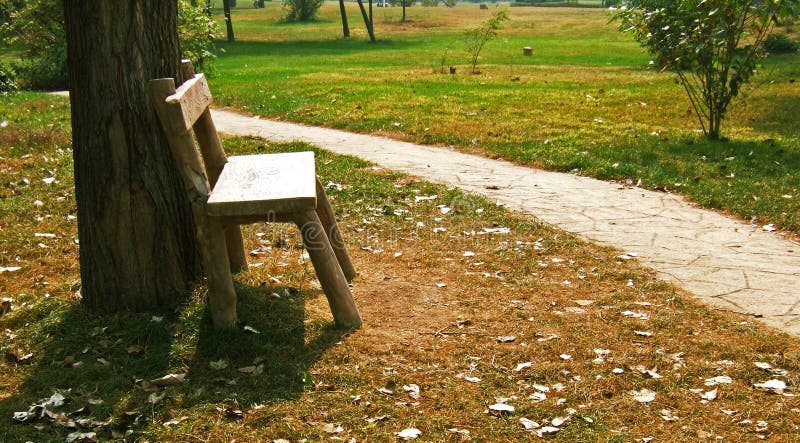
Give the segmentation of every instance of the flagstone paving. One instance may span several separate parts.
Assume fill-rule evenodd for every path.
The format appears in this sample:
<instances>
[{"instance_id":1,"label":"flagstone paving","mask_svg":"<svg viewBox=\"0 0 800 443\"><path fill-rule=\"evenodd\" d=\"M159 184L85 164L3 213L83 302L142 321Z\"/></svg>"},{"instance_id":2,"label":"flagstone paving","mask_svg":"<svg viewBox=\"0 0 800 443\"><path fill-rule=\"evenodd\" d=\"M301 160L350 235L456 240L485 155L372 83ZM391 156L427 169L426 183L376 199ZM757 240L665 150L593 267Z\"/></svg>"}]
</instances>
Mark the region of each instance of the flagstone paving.
<instances>
[{"instance_id":1,"label":"flagstone paving","mask_svg":"<svg viewBox=\"0 0 800 443\"><path fill-rule=\"evenodd\" d=\"M762 227L742 222L715 212L698 208L676 195L651 191L569 174L544 171L443 148L418 145L386 138L249 117L226 111L216 110L212 114L219 130L232 135L256 136L275 141L304 141L336 153L356 156L384 167L460 188L467 192L480 194L513 210L524 213L595 242L615 247L636 257L640 262L656 271L660 277L679 285L712 306L751 315L772 326L800 337L800 245Z\"/></svg>"}]
</instances>

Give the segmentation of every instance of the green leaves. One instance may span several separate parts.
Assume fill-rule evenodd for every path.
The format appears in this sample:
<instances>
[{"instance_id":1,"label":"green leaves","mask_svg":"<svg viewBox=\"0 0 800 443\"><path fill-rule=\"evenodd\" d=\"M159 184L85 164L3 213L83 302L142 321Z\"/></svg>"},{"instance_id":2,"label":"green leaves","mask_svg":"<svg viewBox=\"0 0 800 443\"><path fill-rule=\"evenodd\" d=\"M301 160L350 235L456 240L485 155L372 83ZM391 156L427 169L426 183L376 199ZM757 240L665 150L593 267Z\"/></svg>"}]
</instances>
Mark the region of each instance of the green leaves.
<instances>
[{"instance_id":1,"label":"green leaves","mask_svg":"<svg viewBox=\"0 0 800 443\"><path fill-rule=\"evenodd\" d=\"M659 67L676 72L688 95L705 134L712 139L719 138L720 125L731 99L739 94L742 86L749 82L754 73L757 59L762 56L761 46L764 39L771 31L774 23L782 18L796 15L799 9L800 0L744 0L738 1L716 0L685 0L679 1L657 0L630 0L625 8L618 9L614 17L620 22L619 30L633 35L634 39L647 49Z\"/></svg>"}]
</instances>

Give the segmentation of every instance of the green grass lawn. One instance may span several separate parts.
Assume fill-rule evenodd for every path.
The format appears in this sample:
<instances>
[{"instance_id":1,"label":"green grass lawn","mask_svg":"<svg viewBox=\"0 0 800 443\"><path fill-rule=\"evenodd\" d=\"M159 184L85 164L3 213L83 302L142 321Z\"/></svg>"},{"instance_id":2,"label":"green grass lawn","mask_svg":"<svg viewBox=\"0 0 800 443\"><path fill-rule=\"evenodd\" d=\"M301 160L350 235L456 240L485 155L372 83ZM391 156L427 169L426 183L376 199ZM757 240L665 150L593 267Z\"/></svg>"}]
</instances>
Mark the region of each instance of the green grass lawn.
<instances>
[{"instance_id":1,"label":"green grass lawn","mask_svg":"<svg viewBox=\"0 0 800 443\"><path fill-rule=\"evenodd\" d=\"M244 229L250 269L236 276L240 320L260 334L212 331L202 284L173 311L97 315L81 305L68 101L63 98L25 92L0 98L0 288L0 441L246 441L399 441L395 434L412 427L423 432L419 441L532 441L545 425L560 427L552 441L794 441L800 428L799 341L746 317L710 309L610 248L593 245L474 196L375 167L357 159L316 150L318 165L358 272L352 289L366 323L359 332L333 330L328 308L294 228L259 224ZM682 92L669 76L648 71L646 54L608 25L603 10L514 8L508 30L487 47L479 75L467 75L460 30L486 17L474 4L451 9L409 8L410 23L399 23L399 8L376 9L378 44L369 44L352 8L353 39L340 40L334 5L326 5L319 23L278 24L279 5L262 10L234 10L239 43L223 44L211 84L218 104L262 115L444 145L539 166L677 190L702 203L798 230L798 167L796 57L767 59L763 77L734 110L726 129L731 141L710 144L697 135ZM223 139L229 155L313 149L303 144L274 145L253 137ZM184 381L156 389L147 381L181 373ZM786 395L757 387L770 379L787 382ZM497 402L515 406L514 413L489 413ZM442 56L458 75L438 74ZM535 47L534 57L522 57L521 46ZM12 416L30 411L39 414L18 422ZM503 226L508 233L472 234ZM56 391L67 399L63 405L51 399Z\"/></svg>"},{"instance_id":2,"label":"green grass lawn","mask_svg":"<svg viewBox=\"0 0 800 443\"><path fill-rule=\"evenodd\" d=\"M464 30L486 19L496 6L486 11L471 3L452 8L407 8L408 22L400 22L400 8L374 8L378 44L369 44L356 5L348 5L351 38L342 40L337 5L325 4L316 23L280 23L280 5L268 2L268 8L234 10L233 20L238 42L218 42L219 58L215 61L212 85L218 104L262 116L378 134L426 144L445 145L554 170L566 171L682 193L700 204L800 233L800 140L800 87L795 81L800 73L800 59L795 55L773 56L764 60L760 75L733 105L722 130L730 142L706 142L683 91L669 73L659 73L648 67L649 56L631 39L617 31L606 10L566 8L510 8L511 21L480 55L480 75L470 75L463 40ZM522 56L523 46L533 47L533 57ZM451 66L457 67L457 75L441 74Z\"/></svg>"}]
</instances>

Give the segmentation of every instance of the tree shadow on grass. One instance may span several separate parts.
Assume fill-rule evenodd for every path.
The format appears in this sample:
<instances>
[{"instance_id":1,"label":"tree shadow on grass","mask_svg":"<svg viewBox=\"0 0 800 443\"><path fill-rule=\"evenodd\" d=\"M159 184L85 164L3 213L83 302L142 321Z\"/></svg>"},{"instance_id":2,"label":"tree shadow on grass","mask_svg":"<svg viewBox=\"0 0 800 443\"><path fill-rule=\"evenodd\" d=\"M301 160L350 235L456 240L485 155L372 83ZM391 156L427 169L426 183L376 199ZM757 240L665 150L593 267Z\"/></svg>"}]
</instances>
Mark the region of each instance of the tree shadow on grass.
<instances>
[{"instance_id":1,"label":"tree shadow on grass","mask_svg":"<svg viewBox=\"0 0 800 443\"><path fill-rule=\"evenodd\" d=\"M746 102L741 106L751 107L755 115L747 124L760 133L771 133L778 134L783 137L792 138L797 137L798 132L800 132L800 124L798 124L798 118L800 115L800 100L795 96L789 93L785 93L782 95L774 95L769 97L768 103L756 102L752 104Z\"/></svg>"},{"instance_id":2,"label":"tree shadow on grass","mask_svg":"<svg viewBox=\"0 0 800 443\"><path fill-rule=\"evenodd\" d=\"M361 53L368 53L389 50L404 50L423 45L424 42L405 40L392 40L384 39L372 44L368 41L352 39L348 40L338 39L326 40L299 40L277 41L238 41L233 43L221 42L217 45L225 51L220 57L249 56L307 57L311 57L310 61L321 56L344 56Z\"/></svg>"},{"instance_id":3,"label":"tree shadow on grass","mask_svg":"<svg viewBox=\"0 0 800 443\"><path fill-rule=\"evenodd\" d=\"M33 367L20 368L28 373L14 394L0 402L0 441L64 441L69 433L94 431L101 440L124 437L126 432L136 433L152 422L162 424L171 418L169 409L177 406L184 409L234 400L244 405L275 402L295 398L302 394L306 372L326 350L340 340L347 331L337 329L325 321L306 321L305 301L315 294L295 293L289 288L257 288L238 285L240 321L258 333L247 333L243 330L223 332L213 330L205 303L197 297L174 312L159 314L124 314L96 316L81 306L55 303L35 321L39 324L35 332L23 326L18 331L36 336L28 349L35 350ZM156 387L147 382L169 374L178 374L185 381L167 380L168 386ZM14 412L30 412L33 416L21 423L12 419ZM54 392L60 392L65 399L63 405L55 405ZM44 408L31 406L44 404L49 398L52 404ZM273 292L284 296L275 298Z\"/></svg>"}]
</instances>

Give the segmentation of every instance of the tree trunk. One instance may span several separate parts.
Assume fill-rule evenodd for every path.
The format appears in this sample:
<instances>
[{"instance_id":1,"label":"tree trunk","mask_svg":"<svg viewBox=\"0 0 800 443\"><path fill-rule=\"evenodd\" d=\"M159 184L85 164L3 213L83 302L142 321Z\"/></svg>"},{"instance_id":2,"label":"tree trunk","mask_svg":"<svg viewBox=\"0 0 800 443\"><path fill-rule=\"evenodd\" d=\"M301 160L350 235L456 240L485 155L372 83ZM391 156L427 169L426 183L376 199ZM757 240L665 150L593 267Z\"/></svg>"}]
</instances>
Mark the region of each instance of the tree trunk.
<instances>
[{"instance_id":1,"label":"tree trunk","mask_svg":"<svg viewBox=\"0 0 800 443\"><path fill-rule=\"evenodd\" d=\"M374 34L373 26L371 18L371 15L368 15L362 0L356 0L360 10L371 42L377 42Z\"/></svg>"},{"instance_id":2,"label":"tree trunk","mask_svg":"<svg viewBox=\"0 0 800 443\"><path fill-rule=\"evenodd\" d=\"M136 310L141 311L174 306L180 301L189 284L201 276L201 267L191 210L167 142L157 121L146 90L148 79L178 76L179 66L176 1L151 2L63 0L68 51L68 67L72 113L73 144L83 302L93 309L104 311Z\"/></svg>"},{"instance_id":3,"label":"tree trunk","mask_svg":"<svg viewBox=\"0 0 800 443\"><path fill-rule=\"evenodd\" d=\"M340 14L341 14L343 31L343 37L347 38L348 37L350 36L349 28L346 14L346 10L344 2L344 0L339 0Z\"/></svg>"},{"instance_id":4,"label":"tree trunk","mask_svg":"<svg viewBox=\"0 0 800 443\"><path fill-rule=\"evenodd\" d=\"M401 0L402 8L402 20L400 21L405 22L406 20L406 1L408 0Z\"/></svg>"},{"instance_id":5,"label":"tree trunk","mask_svg":"<svg viewBox=\"0 0 800 443\"><path fill-rule=\"evenodd\" d=\"M231 17L231 4L235 5L235 0L223 0L223 6L224 18L226 26L227 42L235 42L235 37Z\"/></svg>"}]
</instances>

